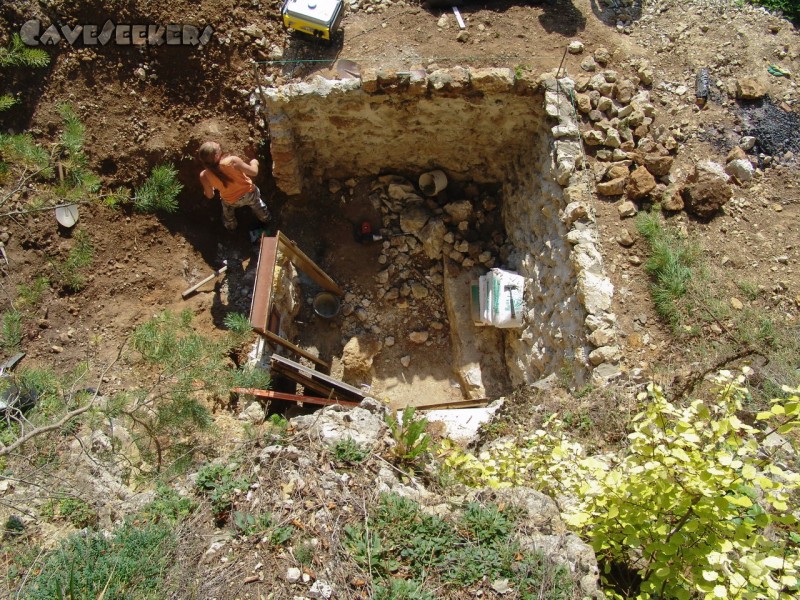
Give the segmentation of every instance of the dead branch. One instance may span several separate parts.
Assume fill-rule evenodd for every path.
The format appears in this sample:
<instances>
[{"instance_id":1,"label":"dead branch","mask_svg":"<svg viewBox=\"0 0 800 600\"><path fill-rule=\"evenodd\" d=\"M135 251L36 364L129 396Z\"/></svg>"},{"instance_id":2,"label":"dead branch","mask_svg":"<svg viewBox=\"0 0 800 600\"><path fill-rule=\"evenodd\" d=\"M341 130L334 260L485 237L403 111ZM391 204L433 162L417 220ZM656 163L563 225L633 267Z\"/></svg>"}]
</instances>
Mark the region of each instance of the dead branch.
<instances>
[{"instance_id":1,"label":"dead branch","mask_svg":"<svg viewBox=\"0 0 800 600\"><path fill-rule=\"evenodd\" d=\"M675 389L672 394L673 398L683 398L694 392L698 384L709 374L715 372L732 363L753 355L761 357L768 360L763 354L754 349L747 347L731 355L724 356L702 371L694 371L685 378L679 376L674 379L670 387Z\"/></svg>"}]
</instances>

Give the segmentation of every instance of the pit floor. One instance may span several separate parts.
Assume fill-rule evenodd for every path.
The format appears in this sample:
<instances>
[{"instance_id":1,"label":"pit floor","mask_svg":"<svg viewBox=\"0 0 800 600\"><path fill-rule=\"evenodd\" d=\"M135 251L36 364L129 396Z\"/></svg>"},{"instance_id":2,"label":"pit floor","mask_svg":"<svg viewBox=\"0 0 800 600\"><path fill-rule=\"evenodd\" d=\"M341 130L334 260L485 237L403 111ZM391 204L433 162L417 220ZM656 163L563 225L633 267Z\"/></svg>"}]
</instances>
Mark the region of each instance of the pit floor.
<instances>
[{"instance_id":1,"label":"pit floor","mask_svg":"<svg viewBox=\"0 0 800 600\"><path fill-rule=\"evenodd\" d=\"M399 308L395 301L378 300L375 293L378 286L375 277L386 266L379 263L382 241L365 244L356 241L354 229L362 222L368 219L376 230L381 227L381 214L368 198L372 178L363 178L351 191L346 187L338 194L331 194L326 190L281 207L279 228L346 291L354 293L353 308L363 306L363 299L368 298L368 319L363 323L353 314L346 317L341 313L331 320L315 315L311 304L318 289L312 285L303 285L303 306L296 319L299 337L296 343L303 348L318 351L320 357L328 361L341 356L344 345L352 335L369 332L379 316L383 323L377 337L383 341L390 336L396 340L392 347L384 346L374 359L372 378L367 381L347 381L354 386L368 385L370 395L388 402L394 408L461 401L464 397L453 370L451 348L445 307L442 301L437 308L444 328L429 345L412 343L407 336L411 331L429 328L433 315L410 308ZM400 359L405 356L411 357L409 367L403 367Z\"/></svg>"}]
</instances>

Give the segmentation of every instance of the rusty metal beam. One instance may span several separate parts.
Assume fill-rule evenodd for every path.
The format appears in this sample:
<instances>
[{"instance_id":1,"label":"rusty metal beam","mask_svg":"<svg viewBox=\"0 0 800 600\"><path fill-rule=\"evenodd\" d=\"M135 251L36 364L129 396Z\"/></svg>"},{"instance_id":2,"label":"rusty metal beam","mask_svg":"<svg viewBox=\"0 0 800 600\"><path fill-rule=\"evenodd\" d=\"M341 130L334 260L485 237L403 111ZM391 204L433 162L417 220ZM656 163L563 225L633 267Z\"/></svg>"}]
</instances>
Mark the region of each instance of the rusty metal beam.
<instances>
[{"instance_id":1,"label":"rusty metal beam","mask_svg":"<svg viewBox=\"0 0 800 600\"><path fill-rule=\"evenodd\" d=\"M255 282L251 301L250 316L250 323L253 328L259 330L268 330L272 299L272 289L277 256L278 238L262 236L260 246Z\"/></svg>"},{"instance_id":2,"label":"rusty metal beam","mask_svg":"<svg viewBox=\"0 0 800 600\"><path fill-rule=\"evenodd\" d=\"M306 403L318 405L340 405L352 407L356 406L360 403L345 400L331 399L302 395L285 393L269 390L265 390L250 388L233 388L232 391L238 393L273 399L292 401L302 404Z\"/></svg>"}]
</instances>

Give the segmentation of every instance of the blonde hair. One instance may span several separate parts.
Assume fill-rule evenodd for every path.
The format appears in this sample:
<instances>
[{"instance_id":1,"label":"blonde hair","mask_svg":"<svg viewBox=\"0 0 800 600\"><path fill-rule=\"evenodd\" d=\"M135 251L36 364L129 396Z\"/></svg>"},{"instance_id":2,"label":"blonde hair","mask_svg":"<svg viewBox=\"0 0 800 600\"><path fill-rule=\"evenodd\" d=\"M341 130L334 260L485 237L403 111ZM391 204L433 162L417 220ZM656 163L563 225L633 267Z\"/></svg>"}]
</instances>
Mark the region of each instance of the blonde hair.
<instances>
[{"instance_id":1,"label":"blonde hair","mask_svg":"<svg viewBox=\"0 0 800 600\"><path fill-rule=\"evenodd\" d=\"M217 158L217 151L221 152L220 146L214 142L208 141L202 144L198 152L199 158L203 165L214 173L222 182L224 184L230 183L233 180L219 168L219 161Z\"/></svg>"}]
</instances>

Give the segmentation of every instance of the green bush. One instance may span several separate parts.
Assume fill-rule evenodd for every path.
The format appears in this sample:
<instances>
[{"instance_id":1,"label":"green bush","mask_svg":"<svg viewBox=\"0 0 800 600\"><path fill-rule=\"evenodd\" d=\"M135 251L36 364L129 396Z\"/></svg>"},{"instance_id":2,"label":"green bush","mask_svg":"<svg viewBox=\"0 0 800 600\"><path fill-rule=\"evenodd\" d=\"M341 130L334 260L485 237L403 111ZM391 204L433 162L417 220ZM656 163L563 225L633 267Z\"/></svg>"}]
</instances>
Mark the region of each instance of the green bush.
<instances>
[{"instance_id":1,"label":"green bush","mask_svg":"<svg viewBox=\"0 0 800 600\"><path fill-rule=\"evenodd\" d=\"M161 469L162 453L178 448L183 456L192 449L173 440L179 438L192 440L191 433L210 426L211 418L201 399L205 397L220 398L228 397L233 387L268 387L270 382L269 373L266 369L231 368L228 357L231 350L236 344L235 338L229 335L214 339L199 334L192 327L192 312L187 310L177 314L167 310L137 327L131 337L133 349L140 354L146 367L144 375L153 381L152 386L130 392L125 401L124 413L134 419L137 425L144 428L156 451L155 461L157 469ZM158 375L153 378L153 369Z\"/></svg>"},{"instance_id":2,"label":"green bush","mask_svg":"<svg viewBox=\"0 0 800 600\"><path fill-rule=\"evenodd\" d=\"M95 525L98 518L96 511L86 502L79 498L68 497L59 500L58 505L59 513L62 518L68 521L76 528L80 529Z\"/></svg>"},{"instance_id":3,"label":"green bush","mask_svg":"<svg viewBox=\"0 0 800 600\"><path fill-rule=\"evenodd\" d=\"M797 0L749 0L750 3L762 6L772 11L782 11L784 16L796 23L800 22L800 2Z\"/></svg>"},{"instance_id":4,"label":"green bush","mask_svg":"<svg viewBox=\"0 0 800 600\"><path fill-rule=\"evenodd\" d=\"M796 598L800 592L800 519L795 509L800 485L795 445L800 424L800 390L787 388L761 412L749 412L747 422L740 418L750 393L744 386L746 372L738 377L723 371L717 379L718 390L713 397L679 403L668 400L662 389L652 384L638 397L644 408L633 420L628 446L616 456L588 457L582 445L565 438L561 432L539 430L521 441L502 443L476 457L456 451L445 459L465 483L498 487L527 484L552 495L572 497L576 501L564 509L563 519L589 540L604 566L606 582L611 585L611 574L623 568L635 572L640 588L627 592L639 598L772 598L778 600ZM766 443L774 435L782 436L780 444Z\"/></svg>"},{"instance_id":5,"label":"green bush","mask_svg":"<svg viewBox=\"0 0 800 600\"><path fill-rule=\"evenodd\" d=\"M20 67L43 68L49 64L50 58L46 51L38 48L30 48L24 44L19 34L13 34L12 38L8 47L4 48L0 48L0 67Z\"/></svg>"}]
</instances>

